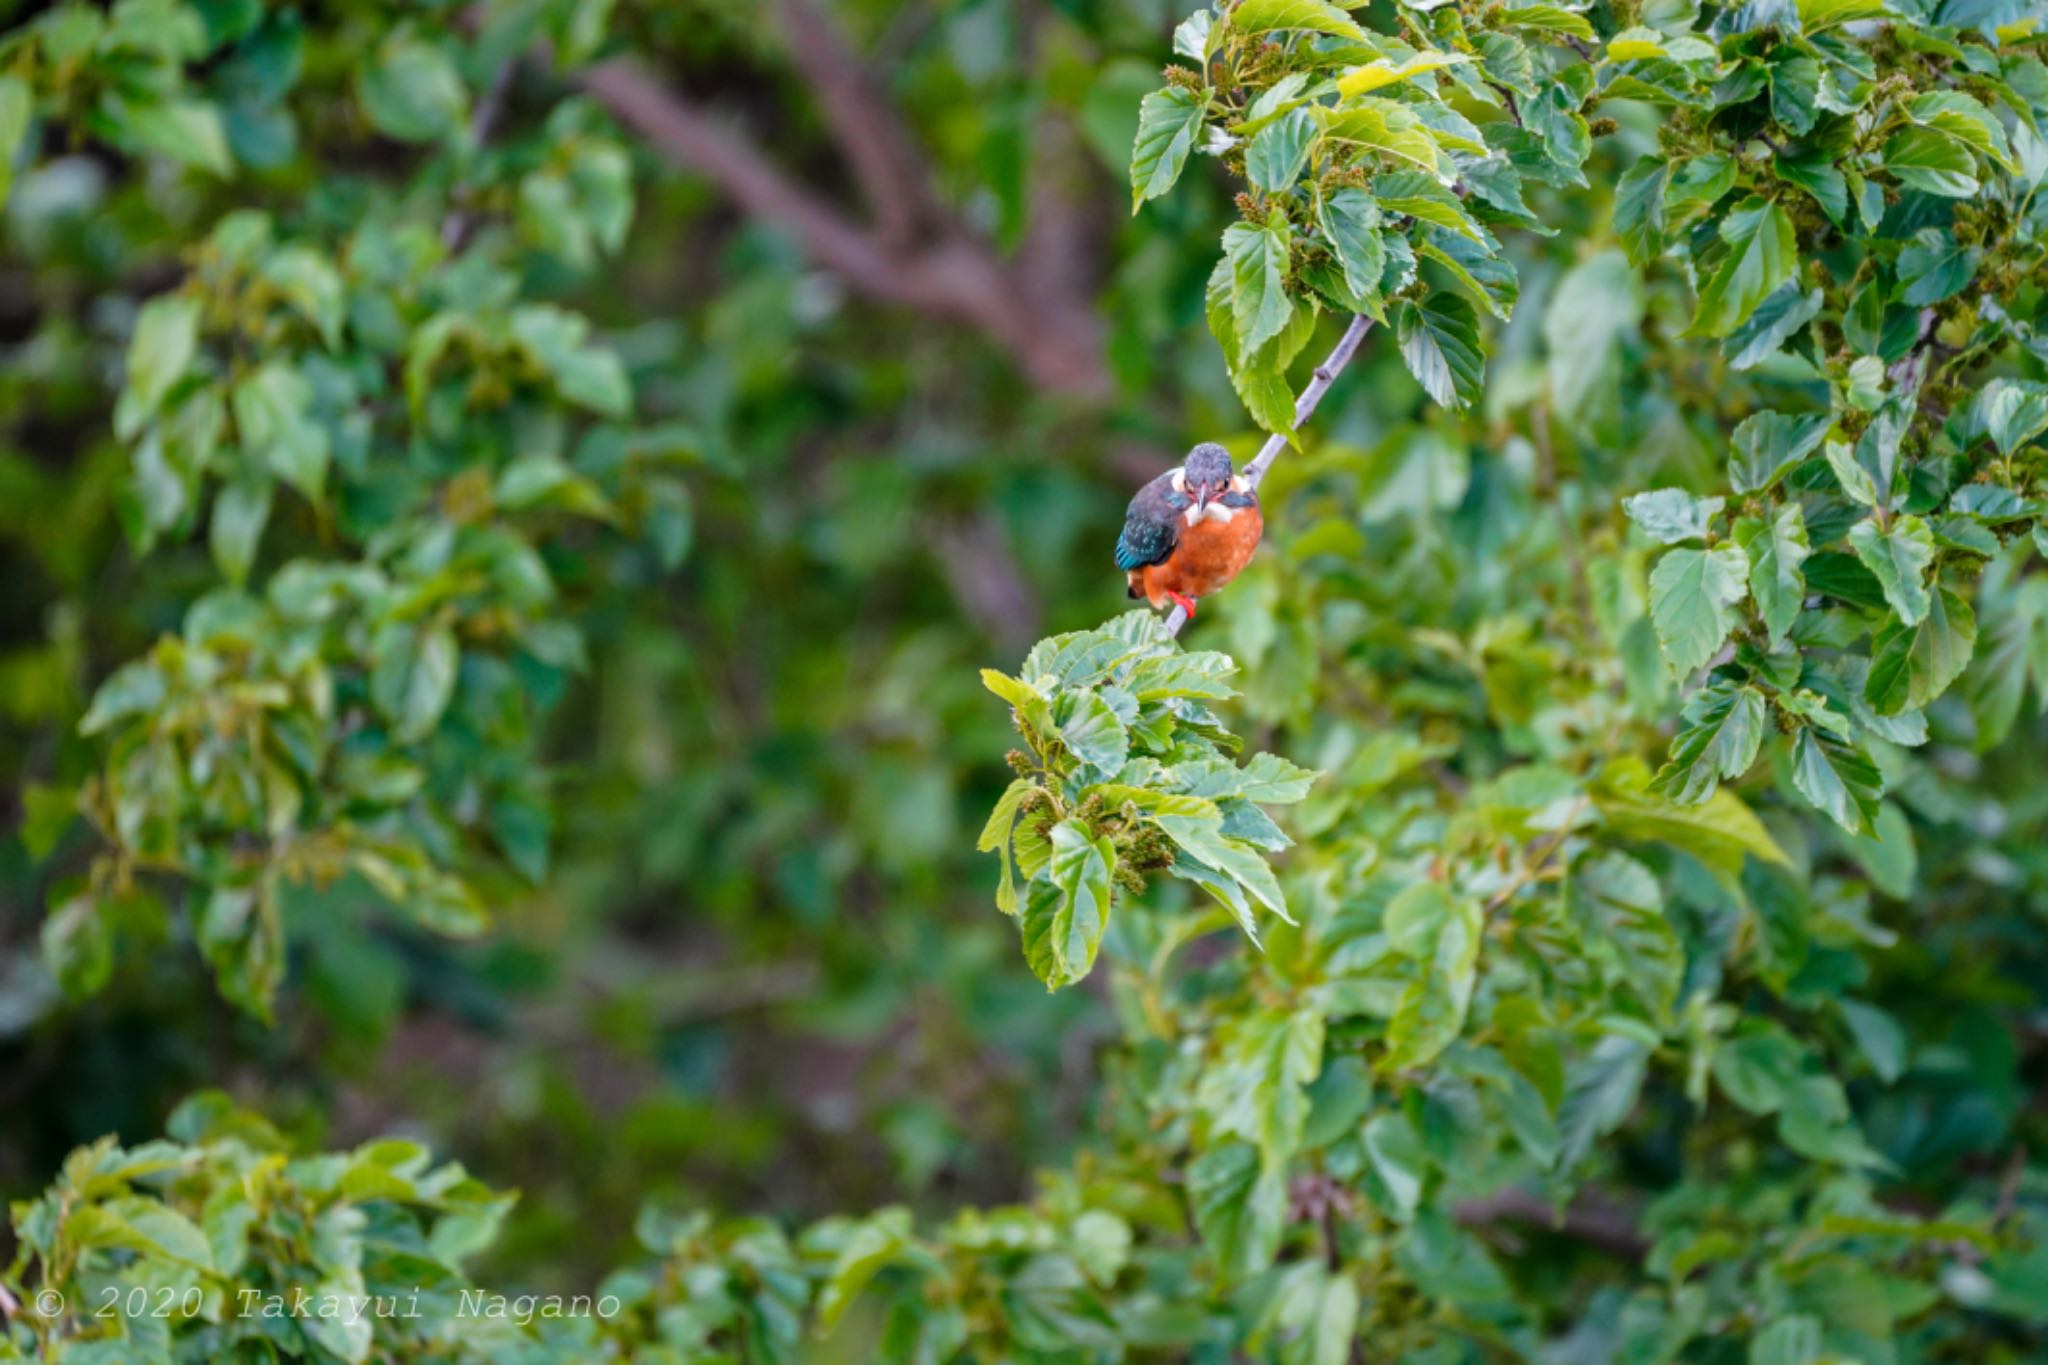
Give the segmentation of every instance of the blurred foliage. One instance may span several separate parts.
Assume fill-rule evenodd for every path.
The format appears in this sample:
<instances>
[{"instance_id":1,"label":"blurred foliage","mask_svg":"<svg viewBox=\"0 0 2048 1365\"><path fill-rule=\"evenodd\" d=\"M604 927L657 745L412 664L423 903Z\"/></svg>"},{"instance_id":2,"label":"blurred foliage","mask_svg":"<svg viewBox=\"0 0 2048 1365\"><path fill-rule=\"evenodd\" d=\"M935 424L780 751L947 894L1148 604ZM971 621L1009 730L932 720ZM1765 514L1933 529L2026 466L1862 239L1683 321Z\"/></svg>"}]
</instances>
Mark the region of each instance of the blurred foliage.
<instances>
[{"instance_id":1,"label":"blurred foliage","mask_svg":"<svg viewBox=\"0 0 2048 1365\"><path fill-rule=\"evenodd\" d=\"M0 282L0 757L0 1185L19 1200L0 1257L0 1356L59 1359L2020 1361L2048 1353L2048 961L2041 502L2044 63L2037 15L2000 0L1385 6L1246 0L1189 19L1152 0L844 2L831 11L910 124L938 196L1006 260L1077 242L1110 393L1037 392L1002 337L849 293L790 223L751 221L612 122L584 73L626 51L754 127L793 174L845 189L844 90L808 78L799 6L123 4L22 13L0 45L0 142L12 147ZM1385 322L1264 486L1268 546L1185 648L1117 602L1108 546L1134 476L1200 437L1288 425L1305 365L1354 310ZM421 1317L250 1309L298 1291L345 1301L418 1293Z\"/></svg>"}]
</instances>

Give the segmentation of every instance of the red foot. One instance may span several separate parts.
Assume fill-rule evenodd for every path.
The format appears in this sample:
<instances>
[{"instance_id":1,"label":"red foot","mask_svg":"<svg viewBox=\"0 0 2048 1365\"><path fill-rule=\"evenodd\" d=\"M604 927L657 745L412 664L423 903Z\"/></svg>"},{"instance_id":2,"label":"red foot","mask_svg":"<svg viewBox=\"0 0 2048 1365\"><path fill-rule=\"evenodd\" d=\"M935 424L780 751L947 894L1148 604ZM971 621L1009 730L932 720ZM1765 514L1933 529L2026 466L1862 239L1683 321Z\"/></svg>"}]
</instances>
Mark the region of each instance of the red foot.
<instances>
[{"instance_id":1,"label":"red foot","mask_svg":"<svg viewBox=\"0 0 2048 1365\"><path fill-rule=\"evenodd\" d=\"M1196 601L1177 592L1170 591L1166 594L1183 610L1191 621L1196 615Z\"/></svg>"}]
</instances>

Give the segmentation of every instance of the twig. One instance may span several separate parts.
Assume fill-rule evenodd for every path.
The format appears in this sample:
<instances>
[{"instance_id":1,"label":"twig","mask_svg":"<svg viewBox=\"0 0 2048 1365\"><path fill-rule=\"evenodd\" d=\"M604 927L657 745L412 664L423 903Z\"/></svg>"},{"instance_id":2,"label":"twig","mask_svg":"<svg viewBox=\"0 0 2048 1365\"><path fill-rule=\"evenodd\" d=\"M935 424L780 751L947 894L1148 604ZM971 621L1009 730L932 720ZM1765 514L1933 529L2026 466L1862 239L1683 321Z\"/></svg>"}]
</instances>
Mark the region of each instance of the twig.
<instances>
[{"instance_id":1,"label":"twig","mask_svg":"<svg viewBox=\"0 0 2048 1365\"><path fill-rule=\"evenodd\" d=\"M1634 1213L1626 1207L1604 1201L1592 1194L1582 1195L1560 1213L1546 1199L1521 1189L1508 1188L1489 1195L1461 1201L1454 1210L1458 1223L1473 1228L1511 1222L1541 1226L1625 1258L1639 1258L1649 1251L1650 1241L1641 1231Z\"/></svg>"},{"instance_id":2,"label":"twig","mask_svg":"<svg viewBox=\"0 0 2048 1365\"><path fill-rule=\"evenodd\" d=\"M1298 398L1294 415L1294 425L1298 430L1313 414L1341 371L1349 364L1373 324L1372 319L1364 315L1355 315L1335 347L1314 372L1310 382ZM1244 469L1243 476L1255 491L1289 441L1284 434L1271 435L1258 454ZM1189 619L1184 608L1176 606L1165 620L1165 631L1170 636L1176 636Z\"/></svg>"},{"instance_id":3,"label":"twig","mask_svg":"<svg viewBox=\"0 0 2048 1365\"><path fill-rule=\"evenodd\" d=\"M515 56L502 61L494 74L491 83L473 110L470 129L472 142L479 147L487 143L502 112L516 74L519 58ZM451 205L442 222L440 236L443 246L452 254L459 251L465 243L473 225L473 216L467 204L469 190L466 185L458 187L455 204Z\"/></svg>"}]
</instances>

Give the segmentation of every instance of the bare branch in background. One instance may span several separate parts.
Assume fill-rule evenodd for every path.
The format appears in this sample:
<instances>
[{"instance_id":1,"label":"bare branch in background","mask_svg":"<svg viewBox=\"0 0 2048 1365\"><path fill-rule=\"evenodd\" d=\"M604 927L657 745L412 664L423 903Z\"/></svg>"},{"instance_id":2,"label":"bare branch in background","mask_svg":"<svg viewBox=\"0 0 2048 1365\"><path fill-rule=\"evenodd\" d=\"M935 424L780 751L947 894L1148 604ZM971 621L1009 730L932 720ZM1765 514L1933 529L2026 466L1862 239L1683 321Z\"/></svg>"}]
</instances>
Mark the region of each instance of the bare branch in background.
<instances>
[{"instance_id":1,"label":"bare branch in background","mask_svg":"<svg viewBox=\"0 0 2048 1365\"><path fill-rule=\"evenodd\" d=\"M1038 254L1012 262L937 200L927 165L903 120L827 18L808 0L779 0L791 57L817 94L828 131L847 158L873 219L866 222L800 183L741 131L674 92L639 64L620 58L591 67L579 77L582 87L668 159L717 183L745 213L790 233L813 261L867 296L967 324L1008 350L1033 383L1049 391L1099 401L1109 393L1101 331L1086 284L1065 268L1057 272L1031 268Z\"/></svg>"},{"instance_id":2,"label":"bare branch in background","mask_svg":"<svg viewBox=\"0 0 2048 1365\"><path fill-rule=\"evenodd\" d=\"M1038 637L1043 610L1009 549L1004 528L985 511L969 520L941 525L932 534L933 554L961 610L1007 652L1020 653Z\"/></svg>"},{"instance_id":3,"label":"bare branch in background","mask_svg":"<svg viewBox=\"0 0 2048 1365\"><path fill-rule=\"evenodd\" d=\"M826 128L849 162L875 224L876 233L887 246L911 244L922 230L944 223L946 216L932 189L926 166L904 122L859 57L848 47L834 20L809 0L781 0L778 6L789 52L822 107Z\"/></svg>"}]
</instances>

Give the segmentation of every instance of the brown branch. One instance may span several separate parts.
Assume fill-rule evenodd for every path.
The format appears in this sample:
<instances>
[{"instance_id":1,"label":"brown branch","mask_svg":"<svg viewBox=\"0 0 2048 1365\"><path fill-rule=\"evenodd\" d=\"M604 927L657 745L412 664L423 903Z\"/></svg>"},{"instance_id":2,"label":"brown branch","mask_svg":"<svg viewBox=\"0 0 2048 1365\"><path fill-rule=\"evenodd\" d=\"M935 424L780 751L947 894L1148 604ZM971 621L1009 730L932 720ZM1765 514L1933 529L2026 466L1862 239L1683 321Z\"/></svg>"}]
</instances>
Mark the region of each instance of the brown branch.
<instances>
[{"instance_id":1,"label":"brown branch","mask_svg":"<svg viewBox=\"0 0 2048 1365\"><path fill-rule=\"evenodd\" d=\"M578 77L580 86L667 158L716 182L744 212L788 232L814 261L868 296L972 326L1001 345L1040 388L1093 400L1106 397L1109 385L1101 354L1101 332L1087 304L1058 296L1020 277L978 236L943 214L915 244L894 243L791 178L748 137L671 92L635 61L621 57L590 67ZM844 103L831 123L842 143L863 131L843 125L841 118L879 96L845 90L830 98ZM900 149L855 172L869 185L903 174Z\"/></svg>"},{"instance_id":2,"label":"brown branch","mask_svg":"<svg viewBox=\"0 0 2048 1365\"><path fill-rule=\"evenodd\" d=\"M1503 1223L1521 1223L1544 1227L1618 1256L1635 1260L1647 1254L1651 1243L1639 1228L1635 1214L1625 1207L1588 1195L1581 1196L1559 1213L1546 1199L1524 1190L1511 1188L1458 1203L1454 1213L1462 1225L1478 1228Z\"/></svg>"},{"instance_id":3,"label":"brown branch","mask_svg":"<svg viewBox=\"0 0 2048 1365\"><path fill-rule=\"evenodd\" d=\"M935 196L923 160L895 107L889 102L860 58L847 46L833 19L808 0L780 0L779 9L789 54L820 103L827 131L847 159L884 244L908 246L923 231L947 222L948 217Z\"/></svg>"},{"instance_id":4,"label":"brown branch","mask_svg":"<svg viewBox=\"0 0 2048 1365\"><path fill-rule=\"evenodd\" d=\"M488 142L502 113L518 70L519 58L515 56L502 61L494 74L491 83L473 110L470 127L471 139L479 148ZM469 190L468 186L458 186L453 203L443 218L440 233L442 244L451 255L462 250L473 227L474 216L468 204Z\"/></svg>"},{"instance_id":5,"label":"brown branch","mask_svg":"<svg viewBox=\"0 0 2048 1365\"><path fill-rule=\"evenodd\" d=\"M933 554L947 584L963 612L1008 653L1019 653L1037 639L1042 617L1041 605L1009 549L1004 529L985 511L967 521L943 524L932 535Z\"/></svg>"}]
</instances>

